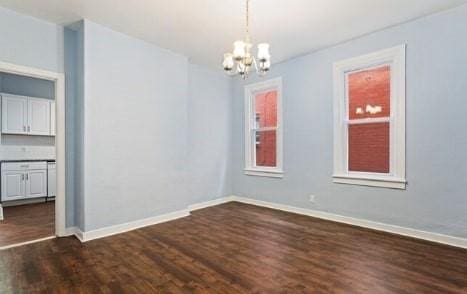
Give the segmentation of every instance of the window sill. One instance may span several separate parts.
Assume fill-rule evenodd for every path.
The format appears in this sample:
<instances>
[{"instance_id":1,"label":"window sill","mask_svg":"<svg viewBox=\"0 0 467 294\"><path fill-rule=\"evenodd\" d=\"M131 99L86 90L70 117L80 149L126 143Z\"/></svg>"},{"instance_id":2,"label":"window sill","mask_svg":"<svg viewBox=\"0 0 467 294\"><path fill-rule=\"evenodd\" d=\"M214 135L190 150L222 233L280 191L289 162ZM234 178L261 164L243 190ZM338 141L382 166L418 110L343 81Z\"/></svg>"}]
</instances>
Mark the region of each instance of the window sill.
<instances>
[{"instance_id":1,"label":"window sill","mask_svg":"<svg viewBox=\"0 0 467 294\"><path fill-rule=\"evenodd\" d=\"M378 187L406 190L406 180L398 178L390 177L367 176L351 175L333 175L333 183L356 185Z\"/></svg>"},{"instance_id":2,"label":"window sill","mask_svg":"<svg viewBox=\"0 0 467 294\"><path fill-rule=\"evenodd\" d=\"M281 170L273 170L255 169L244 169L245 175L254 176L266 177L277 178L283 178L283 171Z\"/></svg>"}]
</instances>

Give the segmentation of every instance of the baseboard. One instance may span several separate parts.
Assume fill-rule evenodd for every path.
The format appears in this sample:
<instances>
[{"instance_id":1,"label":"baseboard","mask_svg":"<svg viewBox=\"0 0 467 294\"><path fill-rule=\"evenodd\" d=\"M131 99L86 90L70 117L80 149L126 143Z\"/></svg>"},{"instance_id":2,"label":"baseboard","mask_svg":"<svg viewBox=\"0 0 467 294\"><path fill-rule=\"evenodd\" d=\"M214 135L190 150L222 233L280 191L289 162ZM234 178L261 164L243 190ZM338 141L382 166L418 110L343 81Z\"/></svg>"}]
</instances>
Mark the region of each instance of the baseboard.
<instances>
[{"instance_id":1,"label":"baseboard","mask_svg":"<svg viewBox=\"0 0 467 294\"><path fill-rule=\"evenodd\" d=\"M135 221L117 225L89 231L84 231L84 232L77 228L73 229L75 230L74 235L82 242L86 242L92 240L126 232L144 227L161 223L169 221L188 216L190 214L188 209L182 210L157 216Z\"/></svg>"},{"instance_id":2,"label":"baseboard","mask_svg":"<svg viewBox=\"0 0 467 294\"><path fill-rule=\"evenodd\" d=\"M76 238L82 242L84 242L83 235L83 233L80 228L76 227L67 227L65 231L65 235L62 237L73 236L73 234Z\"/></svg>"},{"instance_id":3,"label":"baseboard","mask_svg":"<svg viewBox=\"0 0 467 294\"><path fill-rule=\"evenodd\" d=\"M219 205L225 203L234 201L234 196L228 196L226 197L218 198L216 199L204 202L193 204L188 207L189 211L193 211L209 207Z\"/></svg>"},{"instance_id":4,"label":"baseboard","mask_svg":"<svg viewBox=\"0 0 467 294\"><path fill-rule=\"evenodd\" d=\"M190 215L190 211L193 211L234 201L293 213L309 216L317 218L376 230L410 237L448 245L467 249L467 239L463 238L440 234L404 227L387 224L361 219L315 210L297 207L232 195L200 203L190 205L187 209L145 219L85 232L76 227L67 228L67 235L74 235L82 242L88 241L130 231L136 229L185 217Z\"/></svg>"},{"instance_id":5,"label":"baseboard","mask_svg":"<svg viewBox=\"0 0 467 294\"><path fill-rule=\"evenodd\" d=\"M80 230L82 229L76 228L75 227L75 231L74 234L77 239L81 242L83 243L84 241L85 243L83 231Z\"/></svg>"},{"instance_id":6,"label":"baseboard","mask_svg":"<svg viewBox=\"0 0 467 294\"><path fill-rule=\"evenodd\" d=\"M3 208L1 203L0 206L0 221L3 221L4 217L3 212Z\"/></svg>"},{"instance_id":7,"label":"baseboard","mask_svg":"<svg viewBox=\"0 0 467 294\"><path fill-rule=\"evenodd\" d=\"M48 236L50 237L46 237L29 241L18 243L10 245L0 247L0 250L4 250L8 249L25 245L31 244L48 240L56 238L56 236Z\"/></svg>"},{"instance_id":8,"label":"baseboard","mask_svg":"<svg viewBox=\"0 0 467 294\"><path fill-rule=\"evenodd\" d=\"M429 241L467 249L467 239L463 238L440 234L404 227L387 224L361 219L345 216L319 211L280 204L236 196L229 197L233 201L280 210L313 217L336 222L343 223L360 227L372 229L410 237Z\"/></svg>"}]
</instances>

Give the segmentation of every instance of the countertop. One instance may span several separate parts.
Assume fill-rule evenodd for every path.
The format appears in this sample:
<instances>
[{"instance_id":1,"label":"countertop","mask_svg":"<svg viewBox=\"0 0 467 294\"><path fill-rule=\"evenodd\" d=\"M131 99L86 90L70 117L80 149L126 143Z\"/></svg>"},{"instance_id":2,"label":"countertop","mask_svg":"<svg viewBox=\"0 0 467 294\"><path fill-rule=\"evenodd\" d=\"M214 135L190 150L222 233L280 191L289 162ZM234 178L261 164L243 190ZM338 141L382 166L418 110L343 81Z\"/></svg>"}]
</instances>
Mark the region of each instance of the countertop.
<instances>
[{"instance_id":1,"label":"countertop","mask_svg":"<svg viewBox=\"0 0 467 294\"><path fill-rule=\"evenodd\" d=\"M39 162L43 161L50 162L55 162L55 159L23 159L13 160L15 159L1 160L0 158L0 162Z\"/></svg>"}]
</instances>

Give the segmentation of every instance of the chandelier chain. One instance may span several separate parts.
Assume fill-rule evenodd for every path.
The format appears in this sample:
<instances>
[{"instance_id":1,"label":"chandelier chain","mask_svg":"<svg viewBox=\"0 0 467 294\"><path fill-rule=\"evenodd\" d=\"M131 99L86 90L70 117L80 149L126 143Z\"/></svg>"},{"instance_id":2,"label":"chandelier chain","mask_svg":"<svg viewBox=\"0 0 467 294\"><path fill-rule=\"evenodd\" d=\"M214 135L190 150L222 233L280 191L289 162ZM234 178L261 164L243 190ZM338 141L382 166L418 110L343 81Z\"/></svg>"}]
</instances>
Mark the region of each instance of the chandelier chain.
<instances>
[{"instance_id":1,"label":"chandelier chain","mask_svg":"<svg viewBox=\"0 0 467 294\"><path fill-rule=\"evenodd\" d=\"M247 40L248 42L250 38L249 31L249 0L246 0L246 34Z\"/></svg>"}]
</instances>

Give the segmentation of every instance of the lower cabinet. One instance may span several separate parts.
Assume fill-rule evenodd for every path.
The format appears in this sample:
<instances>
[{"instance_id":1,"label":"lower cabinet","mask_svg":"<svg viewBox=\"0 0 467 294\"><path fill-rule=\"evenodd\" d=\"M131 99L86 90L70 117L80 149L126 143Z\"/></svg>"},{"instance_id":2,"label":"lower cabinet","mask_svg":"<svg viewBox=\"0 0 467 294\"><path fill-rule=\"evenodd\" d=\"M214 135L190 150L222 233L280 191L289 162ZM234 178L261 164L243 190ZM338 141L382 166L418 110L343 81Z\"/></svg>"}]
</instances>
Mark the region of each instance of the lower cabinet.
<instances>
[{"instance_id":1,"label":"lower cabinet","mask_svg":"<svg viewBox=\"0 0 467 294\"><path fill-rule=\"evenodd\" d=\"M26 189L26 197L43 197L47 196L47 170L36 170L32 171L28 171L25 175L26 179L25 181Z\"/></svg>"},{"instance_id":2,"label":"lower cabinet","mask_svg":"<svg viewBox=\"0 0 467 294\"><path fill-rule=\"evenodd\" d=\"M46 197L47 195L47 162L8 162L6 163L2 163L1 174L1 197L2 201L7 201L31 198Z\"/></svg>"},{"instance_id":3,"label":"lower cabinet","mask_svg":"<svg viewBox=\"0 0 467 294\"><path fill-rule=\"evenodd\" d=\"M2 171L2 191L1 195L2 201L16 200L25 198L26 195L25 190L25 176L24 172L16 171Z\"/></svg>"}]
</instances>

